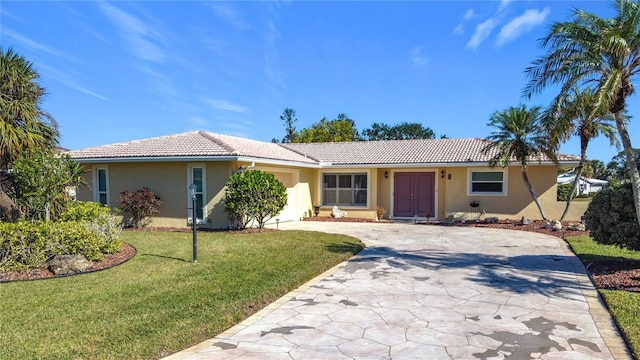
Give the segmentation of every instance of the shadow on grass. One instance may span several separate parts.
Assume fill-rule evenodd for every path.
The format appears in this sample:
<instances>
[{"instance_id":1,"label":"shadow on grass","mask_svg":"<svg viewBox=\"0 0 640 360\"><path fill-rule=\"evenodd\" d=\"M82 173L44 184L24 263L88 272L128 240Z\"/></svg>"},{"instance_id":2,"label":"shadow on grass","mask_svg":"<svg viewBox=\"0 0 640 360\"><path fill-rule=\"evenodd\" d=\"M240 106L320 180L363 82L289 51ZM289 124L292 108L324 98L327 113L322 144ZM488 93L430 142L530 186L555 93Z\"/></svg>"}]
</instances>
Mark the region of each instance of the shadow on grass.
<instances>
[{"instance_id":1,"label":"shadow on grass","mask_svg":"<svg viewBox=\"0 0 640 360\"><path fill-rule=\"evenodd\" d=\"M334 253L351 253L355 255L364 249L364 245L344 242L345 243L327 245L327 250Z\"/></svg>"},{"instance_id":2,"label":"shadow on grass","mask_svg":"<svg viewBox=\"0 0 640 360\"><path fill-rule=\"evenodd\" d=\"M179 258L172 257L163 255L153 254L141 254L138 256L145 256L162 258L172 260L183 262L192 262L191 260L187 260Z\"/></svg>"}]
</instances>

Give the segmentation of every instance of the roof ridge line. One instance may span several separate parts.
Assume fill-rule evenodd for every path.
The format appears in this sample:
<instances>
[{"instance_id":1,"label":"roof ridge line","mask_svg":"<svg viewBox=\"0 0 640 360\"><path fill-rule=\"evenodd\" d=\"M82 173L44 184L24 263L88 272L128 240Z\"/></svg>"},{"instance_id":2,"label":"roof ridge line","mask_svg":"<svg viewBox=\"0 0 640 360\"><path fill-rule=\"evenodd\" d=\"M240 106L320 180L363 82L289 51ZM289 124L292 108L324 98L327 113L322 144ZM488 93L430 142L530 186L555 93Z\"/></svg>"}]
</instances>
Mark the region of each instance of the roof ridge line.
<instances>
[{"instance_id":1,"label":"roof ridge line","mask_svg":"<svg viewBox=\"0 0 640 360\"><path fill-rule=\"evenodd\" d=\"M210 133L206 131L198 130L197 133L207 139L224 148L232 154L236 152L240 153L238 150L230 146L226 143L216 138L214 133Z\"/></svg>"},{"instance_id":2,"label":"roof ridge line","mask_svg":"<svg viewBox=\"0 0 640 360\"><path fill-rule=\"evenodd\" d=\"M284 143L277 143L277 145L289 151L293 152L306 158L310 159L319 163L321 162L321 160L312 156L297 150L293 149L289 147Z\"/></svg>"}]
</instances>

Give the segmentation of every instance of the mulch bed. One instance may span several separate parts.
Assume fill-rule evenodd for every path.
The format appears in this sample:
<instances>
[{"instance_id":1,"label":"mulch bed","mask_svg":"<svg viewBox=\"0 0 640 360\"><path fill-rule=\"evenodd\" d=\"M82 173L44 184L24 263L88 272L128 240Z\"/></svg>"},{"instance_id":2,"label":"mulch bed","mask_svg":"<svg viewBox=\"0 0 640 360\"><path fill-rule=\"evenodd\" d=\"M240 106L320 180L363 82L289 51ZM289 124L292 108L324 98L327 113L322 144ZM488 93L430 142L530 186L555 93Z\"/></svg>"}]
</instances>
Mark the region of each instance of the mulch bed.
<instances>
[{"instance_id":1,"label":"mulch bed","mask_svg":"<svg viewBox=\"0 0 640 360\"><path fill-rule=\"evenodd\" d=\"M640 261L600 260L587 265L587 269L591 275L596 287L604 289L611 289L640 292ZM588 235L589 231L553 231L546 228L544 221L535 221L527 225L522 225L516 220L503 220L493 224L477 223L473 222L467 223L458 223L454 226L461 226L495 228L534 232L563 238L580 235ZM123 248L119 253L111 255L105 255L103 261L93 263L90 272L106 269L123 263L135 256L136 252L135 248L128 244L124 243ZM55 275L45 268L21 271L7 272L0 272L0 283L4 282L52 278ZM345 222L376 222L372 219L356 218L343 218L321 217L307 217L304 221ZM235 233L252 233L278 231L273 229L245 229L240 231L218 230L214 231L225 231ZM190 229L183 228L167 229L146 228L142 231L165 231L190 232ZM423 222L420 224L431 225L440 225L436 222ZM566 228L568 223L564 222L562 226ZM209 230L199 229L199 232Z\"/></svg>"},{"instance_id":2,"label":"mulch bed","mask_svg":"<svg viewBox=\"0 0 640 360\"><path fill-rule=\"evenodd\" d=\"M98 271L106 269L123 263L134 257L136 253L136 249L129 244L123 243L121 251L115 254L105 254L102 261L93 263L91 267L86 273ZM45 267L42 268L25 270L21 271L0 272L0 283L7 282L44 279L57 277L49 270ZM60 278L64 276L56 276Z\"/></svg>"}]
</instances>

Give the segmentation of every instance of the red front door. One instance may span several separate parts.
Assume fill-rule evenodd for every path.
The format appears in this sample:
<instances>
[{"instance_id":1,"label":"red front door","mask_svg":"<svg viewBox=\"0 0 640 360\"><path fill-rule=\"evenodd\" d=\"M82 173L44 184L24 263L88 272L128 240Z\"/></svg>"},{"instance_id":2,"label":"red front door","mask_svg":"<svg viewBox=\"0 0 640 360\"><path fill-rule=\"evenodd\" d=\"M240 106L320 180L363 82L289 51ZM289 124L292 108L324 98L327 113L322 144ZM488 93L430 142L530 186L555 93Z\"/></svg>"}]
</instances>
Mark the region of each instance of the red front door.
<instances>
[{"instance_id":1,"label":"red front door","mask_svg":"<svg viewBox=\"0 0 640 360\"><path fill-rule=\"evenodd\" d=\"M428 215L434 218L435 202L435 172L398 172L394 174L394 217L412 217L416 215L419 217L425 217Z\"/></svg>"}]
</instances>

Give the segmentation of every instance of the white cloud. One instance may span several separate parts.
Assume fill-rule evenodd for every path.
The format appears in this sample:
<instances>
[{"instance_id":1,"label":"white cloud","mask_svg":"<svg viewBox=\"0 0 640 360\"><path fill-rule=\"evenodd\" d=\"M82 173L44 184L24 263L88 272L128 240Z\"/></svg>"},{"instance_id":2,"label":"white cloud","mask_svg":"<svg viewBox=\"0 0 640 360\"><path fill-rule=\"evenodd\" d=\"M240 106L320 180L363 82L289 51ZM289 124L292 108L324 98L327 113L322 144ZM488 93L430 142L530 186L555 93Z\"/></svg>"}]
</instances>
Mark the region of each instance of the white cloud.
<instances>
[{"instance_id":1,"label":"white cloud","mask_svg":"<svg viewBox=\"0 0 640 360\"><path fill-rule=\"evenodd\" d=\"M476 17L477 16L474 10L472 8L470 9L469 9L465 12L464 19L466 21L470 20Z\"/></svg>"},{"instance_id":2,"label":"white cloud","mask_svg":"<svg viewBox=\"0 0 640 360\"><path fill-rule=\"evenodd\" d=\"M240 105L234 104L226 100L216 99L204 99L202 100L212 108L216 110L219 110L240 113L247 113L248 111L246 107Z\"/></svg>"},{"instance_id":3,"label":"white cloud","mask_svg":"<svg viewBox=\"0 0 640 360\"><path fill-rule=\"evenodd\" d=\"M464 23L467 21L471 20L476 17L477 17L477 15L474 10L471 8L464 13L463 20L453 29L453 33L459 35L463 35L464 33Z\"/></svg>"},{"instance_id":4,"label":"white cloud","mask_svg":"<svg viewBox=\"0 0 640 360\"><path fill-rule=\"evenodd\" d=\"M410 50L410 55L412 62L415 67L420 67L425 65L429 63L429 58L424 55L423 52L423 46L416 46L411 49Z\"/></svg>"},{"instance_id":5,"label":"white cloud","mask_svg":"<svg viewBox=\"0 0 640 360\"><path fill-rule=\"evenodd\" d=\"M18 33L6 28L2 29L2 33L15 41L19 42L28 47L35 50L44 52L44 53L66 59L70 60L74 60L72 57L59 50L55 49L51 47L35 41L28 38Z\"/></svg>"},{"instance_id":6,"label":"white cloud","mask_svg":"<svg viewBox=\"0 0 640 360\"><path fill-rule=\"evenodd\" d=\"M216 3L211 6L217 16L221 18L232 25L238 29L246 29L250 27L241 17L234 7L226 3Z\"/></svg>"},{"instance_id":7,"label":"white cloud","mask_svg":"<svg viewBox=\"0 0 640 360\"><path fill-rule=\"evenodd\" d=\"M100 2L100 8L102 12L115 26L121 30L129 44L132 52L138 58L155 62L160 63L164 61L166 57L157 43L161 38L157 32L149 25L140 19L106 2Z\"/></svg>"},{"instance_id":8,"label":"white cloud","mask_svg":"<svg viewBox=\"0 0 640 360\"><path fill-rule=\"evenodd\" d=\"M503 11L509 4L512 0L501 0L501 2L498 11Z\"/></svg>"},{"instance_id":9,"label":"white cloud","mask_svg":"<svg viewBox=\"0 0 640 360\"><path fill-rule=\"evenodd\" d=\"M466 45L468 48L475 49L488 37L493 29L497 26L498 22L495 18L491 18L479 24L476 28L474 33L471 38Z\"/></svg>"},{"instance_id":10,"label":"white cloud","mask_svg":"<svg viewBox=\"0 0 640 360\"><path fill-rule=\"evenodd\" d=\"M42 69L42 74L45 74L49 77L73 89L105 101L110 101L110 99L93 91L88 89L82 85L80 85L78 81L67 73L61 71L42 64L38 67Z\"/></svg>"},{"instance_id":11,"label":"white cloud","mask_svg":"<svg viewBox=\"0 0 640 360\"><path fill-rule=\"evenodd\" d=\"M464 25L463 23L459 23L453 30L453 33L457 35L463 35L464 33Z\"/></svg>"},{"instance_id":12,"label":"white cloud","mask_svg":"<svg viewBox=\"0 0 640 360\"><path fill-rule=\"evenodd\" d=\"M550 12L550 8L544 8L543 10L531 9L527 10L521 15L513 19L503 26L498 34L497 45L500 46L512 41L521 35L530 32L532 28L542 23L546 19Z\"/></svg>"}]
</instances>

